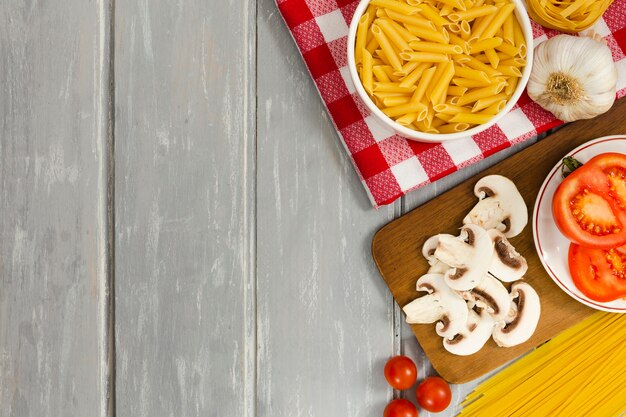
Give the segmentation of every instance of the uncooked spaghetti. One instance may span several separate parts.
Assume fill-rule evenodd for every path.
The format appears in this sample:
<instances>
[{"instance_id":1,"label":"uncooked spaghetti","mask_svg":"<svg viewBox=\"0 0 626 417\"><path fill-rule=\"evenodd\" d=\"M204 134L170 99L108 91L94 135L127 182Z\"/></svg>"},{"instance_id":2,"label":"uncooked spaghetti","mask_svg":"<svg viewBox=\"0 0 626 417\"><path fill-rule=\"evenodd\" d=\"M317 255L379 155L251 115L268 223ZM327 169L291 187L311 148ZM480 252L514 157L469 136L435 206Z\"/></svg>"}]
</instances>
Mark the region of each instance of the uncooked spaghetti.
<instances>
[{"instance_id":1,"label":"uncooked spaghetti","mask_svg":"<svg viewBox=\"0 0 626 417\"><path fill-rule=\"evenodd\" d=\"M464 407L459 416L467 417L476 416L568 416L603 417L618 416L626 410L626 315L598 313L562 333L478 386L462 403Z\"/></svg>"}]
</instances>

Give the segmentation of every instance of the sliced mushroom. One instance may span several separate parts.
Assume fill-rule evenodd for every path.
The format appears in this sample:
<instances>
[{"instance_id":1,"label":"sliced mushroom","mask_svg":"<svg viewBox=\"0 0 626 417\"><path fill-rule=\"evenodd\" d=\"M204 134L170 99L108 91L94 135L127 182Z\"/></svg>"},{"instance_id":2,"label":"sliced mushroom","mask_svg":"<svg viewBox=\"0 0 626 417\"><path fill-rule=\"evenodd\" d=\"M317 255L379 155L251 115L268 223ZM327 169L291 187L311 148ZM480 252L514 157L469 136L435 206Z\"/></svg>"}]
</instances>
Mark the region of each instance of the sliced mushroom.
<instances>
[{"instance_id":1,"label":"sliced mushroom","mask_svg":"<svg viewBox=\"0 0 626 417\"><path fill-rule=\"evenodd\" d=\"M439 237L444 236L443 234L439 234L431 237L427 239L422 248L422 254L427 260L430 266L428 273L435 273L442 274L446 272L450 267L450 266L442 262L435 257L434 253L439 242ZM446 236L453 236L451 235L445 235Z\"/></svg>"},{"instance_id":2,"label":"sliced mushroom","mask_svg":"<svg viewBox=\"0 0 626 417\"><path fill-rule=\"evenodd\" d=\"M539 296L531 286L525 282L517 282L512 286L511 295L512 300L517 298L516 305L517 309L515 315L509 323L498 323L493 333L493 339L499 346L506 347L516 346L528 340L534 332L538 323L540 317L541 311Z\"/></svg>"},{"instance_id":3,"label":"sliced mushroom","mask_svg":"<svg viewBox=\"0 0 626 417\"><path fill-rule=\"evenodd\" d=\"M452 338L444 338L443 345L447 351L456 355L465 356L473 354L479 351L489 339L493 331L495 322L491 315L484 310L478 314L473 310L469 310L468 322L464 331L456 335Z\"/></svg>"},{"instance_id":4,"label":"sliced mushroom","mask_svg":"<svg viewBox=\"0 0 626 417\"><path fill-rule=\"evenodd\" d=\"M466 291L475 287L481 283L485 276L492 259L493 253L493 245L489 236L485 230L478 226L469 224L462 227L460 235L456 237L448 235L439 235L439 242L434 254L437 259L451 267L444 275L446 283L453 289L459 291Z\"/></svg>"},{"instance_id":5,"label":"sliced mushroom","mask_svg":"<svg viewBox=\"0 0 626 417\"><path fill-rule=\"evenodd\" d=\"M488 233L494 244L494 252L492 261L488 272L503 282L512 282L521 279L527 271L528 267L527 263L524 257L517 252L503 233L495 229L490 229Z\"/></svg>"},{"instance_id":6,"label":"sliced mushroom","mask_svg":"<svg viewBox=\"0 0 626 417\"><path fill-rule=\"evenodd\" d=\"M507 178L499 175L490 175L483 178L477 182L474 188L474 193L479 199L479 201L463 220L463 224L475 224L487 229L497 229L503 232L506 237L513 237L519 234L528 222L528 216L526 204L516 187L514 183Z\"/></svg>"},{"instance_id":7,"label":"sliced mushroom","mask_svg":"<svg viewBox=\"0 0 626 417\"><path fill-rule=\"evenodd\" d=\"M481 284L469 291L463 292L463 297L470 302L472 306L476 306L484 309L492 316L494 320L499 321L504 320L511 309L511 300L508 291L500 281L488 274Z\"/></svg>"},{"instance_id":8,"label":"sliced mushroom","mask_svg":"<svg viewBox=\"0 0 626 417\"><path fill-rule=\"evenodd\" d=\"M426 274L419 278L417 282L417 291L427 291L428 294L418 298L403 307L407 323L411 324L418 323L432 323L438 321L436 325L436 330L437 334L443 337L451 337L463 330L468 318L468 310L465 302L462 297L447 286L442 274Z\"/></svg>"}]
</instances>

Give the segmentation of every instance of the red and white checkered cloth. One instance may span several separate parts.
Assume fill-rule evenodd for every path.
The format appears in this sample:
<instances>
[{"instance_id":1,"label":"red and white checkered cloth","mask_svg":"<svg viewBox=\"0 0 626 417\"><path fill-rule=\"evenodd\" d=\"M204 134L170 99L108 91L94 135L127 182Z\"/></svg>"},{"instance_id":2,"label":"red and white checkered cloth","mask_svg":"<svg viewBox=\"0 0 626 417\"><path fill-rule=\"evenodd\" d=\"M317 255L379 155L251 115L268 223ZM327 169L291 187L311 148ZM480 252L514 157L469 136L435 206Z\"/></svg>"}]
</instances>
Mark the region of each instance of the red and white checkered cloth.
<instances>
[{"instance_id":1,"label":"red and white checkered cloth","mask_svg":"<svg viewBox=\"0 0 626 417\"><path fill-rule=\"evenodd\" d=\"M351 156L355 167L374 207L389 204L408 192L435 181L461 168L465 167L514 144L521 142L562 123L529 99L525 92L514 108L495 125L483 132L471 137L441 144L419 143L399 136L378 121L371 115L356 93L347 68L347 41L348 27L358 3L354 0L276 0L279 9L300 51L344 145ZM618 97L626 96L626 0L616 0L592 29L604 37L611 50L618 69ZM542 27L533 22L533 30L536 44L559 33Z\"/></svg>"}]
</instances>

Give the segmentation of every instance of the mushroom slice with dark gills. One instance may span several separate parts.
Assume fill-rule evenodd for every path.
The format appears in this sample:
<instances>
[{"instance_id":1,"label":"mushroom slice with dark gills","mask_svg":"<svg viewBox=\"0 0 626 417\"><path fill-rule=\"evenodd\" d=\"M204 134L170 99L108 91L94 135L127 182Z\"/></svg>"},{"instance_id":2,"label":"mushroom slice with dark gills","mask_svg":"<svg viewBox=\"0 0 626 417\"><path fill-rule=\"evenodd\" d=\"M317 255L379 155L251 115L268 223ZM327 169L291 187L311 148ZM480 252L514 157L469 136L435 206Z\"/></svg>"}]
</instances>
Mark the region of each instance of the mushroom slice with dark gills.
<instances>
[{"instance_id":1,"label":"mushroom slice with dark gills","mask_svg":"<svg viewBox=\"0 0 626 417\"><path fill-rule=\"evenodd\" d=\"M468 321L463 331L451 338L443 338L443 347L449 352L456 355L466 356L476 353L481 349L491 336L496 322L485 309L478 313L471 309L468 309Z\"/></svg>"},{"instance_id":2,"label":"mushroom slice with dark gills","mask_svg":"<svg viewBox=\"0 0 626 417\"><path fill-rule=\"evenodd\" d=\"M443 337L451 337L463 330L468 318L468 310L465 302L460 295L447 286L445 282L442 274L426 274L418 279L416 287L417 291L426 291L429 293L418 298L403 307L407 323L414 324L432 323L437 322L436 327L437 334Z\"/></svg>"},{"instance_id":3,"label":"mushroom slice with dark gills","mask_svg":"<svg viewBox=\"0 0 626 417\"><path fill-rule=\"evenodd\" d=\"M517 282L513 284L511 291L511 299L518 301L513 301L516 305L516 309L512 309L513 317L509 317L504 321L497 324L493 333L493 339L499 346L506 347L516 346L528 340L533 334L540 318L541 310L539 296L531 286L525 282Z\"/></svg>"},{"instance_id":4,"label":"mushroom slice with dark gills","mask_svg":"<svg viewBox=\"0 0 626 417\"><path fill-rule=\"evenodd\" d=\"M439 234L433 236L426 240L422 247L422 254L426 259L430 265L428 273L437 273L442 274L446 272L450 267L450 266L442 262L436 258L434 254L438 244L440 236L448 236L453 237L455 236L444 234Z\"/></svg>"},{"instance_id":5,"label":"mushroom slice with dark gills","mask_svg":"<svg viewBox=\"0 0 626 417\"><path fill-rule=\"evenodd\" d=\"M485 309L492 317L496 321L505 320L511 309L511 300L508 291L500 281L488 274L487 274L480 285L468 291L462 293L464 299L470 301L471 305Z\"/></svg>"},{"instance_id":6,"label":"mushroom slice with dark gills","mask_svg":"<svg viewBox=\"0 0 626 417\"><path fill-rule=\"evenodd\" d=\"M493 242L485 230L474 224L463 225L459 237L447 235L439 235L439 241L434 255L438 260L452 267L444 273L445 282L453 289L459 291L466 291L480 285L486 274L491 263L493 254Z\"/></svg>"},{"instance_id":7,"label":"mushroom slice with dark gills","mask_svg":"<svg viewBox=\"0 0 626 417\"><path fill-rule=\"evenodd\" d=\"M527 271L528 267L527 263L524 257L517 252L503 233L495 229L490 229L488 233L494 244L494 252L492 261L489 269L489 273L504 282L512 282L521 279Z\"/></svg>"},{"instance_id":8,"label":"mushroom slice with dark gills","mask_svg":"<svg viewBox=\"0 0 626 417\"><path fill-rule=\"evenodd\" d=\"M487 229L496 229L504 233L506 237L513 237L521 233L528 221L527 207L515 184L507 178L499 175L490 175L483 178L477 182L474 188L474 193L479 199L479 201L463 220L463 224L475 224Z\"/></svg>"}]
</instances>

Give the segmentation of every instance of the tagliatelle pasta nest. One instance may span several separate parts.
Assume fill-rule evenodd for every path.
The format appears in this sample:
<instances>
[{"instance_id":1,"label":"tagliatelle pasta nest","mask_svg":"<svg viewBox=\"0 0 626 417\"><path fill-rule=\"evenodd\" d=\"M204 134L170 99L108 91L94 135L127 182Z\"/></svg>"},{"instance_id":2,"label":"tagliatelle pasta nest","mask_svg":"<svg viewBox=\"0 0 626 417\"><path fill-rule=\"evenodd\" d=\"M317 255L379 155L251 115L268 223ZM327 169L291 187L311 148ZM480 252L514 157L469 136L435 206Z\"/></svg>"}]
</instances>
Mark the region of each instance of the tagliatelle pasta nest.
<instances>
[{"instance_id":1,"label":"tagliatelle pasta nest","mask_svg":"<svg viewBox=\"0 0 626 417\"><path fill-rule=\"evenodd\" d=\"M526 0L529 15L533 20L546 27L569 33L579 32L588 28L596 22L611 4L614 0Z\"/></svg>"},{"instance_id":2,"label":"tagliatelle pasta nest","mask_svg":"<svg viewBox=\"0 0 626 417\"><path fill-rule=\"evenodd\" d=\"M359 20L355 43L355 60L361 82L369 96L383 113L405 127L428 133L452 133L466 130L474 126L486 123L503 109L513 94L522 75L527 49L524 34L514 13L516 5L508 0L373 0Z\"/></svg>"}]
</instances>

